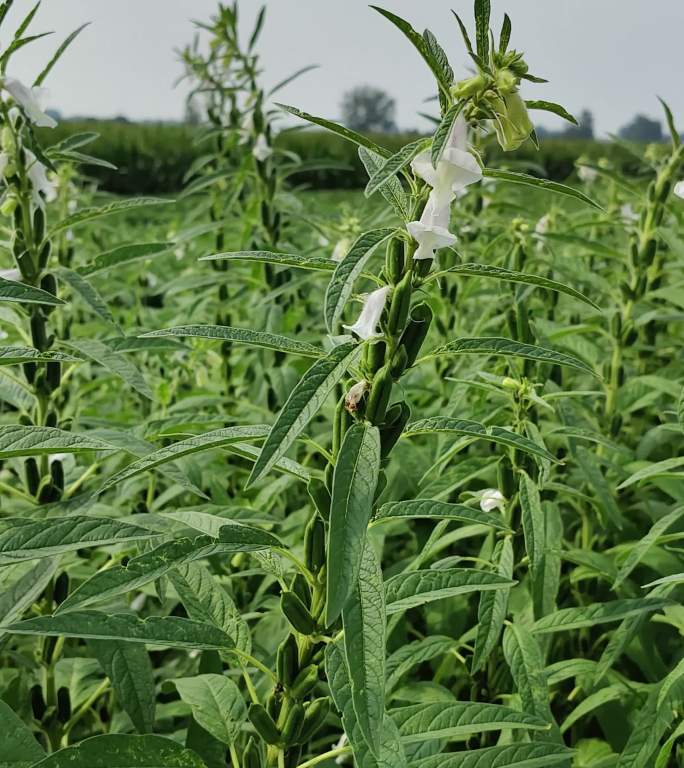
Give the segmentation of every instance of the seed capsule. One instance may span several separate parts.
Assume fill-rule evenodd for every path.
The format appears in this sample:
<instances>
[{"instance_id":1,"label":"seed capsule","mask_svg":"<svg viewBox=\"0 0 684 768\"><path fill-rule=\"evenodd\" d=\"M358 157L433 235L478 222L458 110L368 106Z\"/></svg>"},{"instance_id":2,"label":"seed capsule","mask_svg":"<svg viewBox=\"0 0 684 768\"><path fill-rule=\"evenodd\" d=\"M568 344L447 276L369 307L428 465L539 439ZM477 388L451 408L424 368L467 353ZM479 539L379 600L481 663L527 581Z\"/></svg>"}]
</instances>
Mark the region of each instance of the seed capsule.
<instances>
[{"instance_id":1,"label":"seed capsule","mask_svg":"<svg viewBox=\"0 0 684 768\"><path fill-rule=\"evenodd\" d=\"M304 635L312 635L316 630L316 625L308 609L301 600L294 592L287 591L282 593L281 598L281 610L295 630Z\"/></svg>"},{"instance_id":2,"label":"seed capsule","mask_svg":"<svg viewBox=\"0 0 684 768\"><path fill-rule=\"evenodd\" d=\"M378 372L373 381L366 408L365 416L367 420L373 424L381 424L384 420L387 407L392 393L393 381L389 368L385 366Z\"/></svg>"},{"instance_id":3,"label":"seed capsule","mask_svg":"<svg viewBox=\"0 0 684 768\"><path fill-rule=\"evenodd\" d=\"M248 713L249 720L262 738L267 744L275 745L280 742L281 736L276 724L263 706L256 703L252 703L249 708Z\"/></svg>"},{"instance_id":4,"label":"seed capsule","mask_svg":"<svg viewBox=\"0 0 684 768\"><path fill-rule=\"evenodd\" d=\"M410 313L410 319L401 339L402 346L406 349L407 355L407 368L410 368L415 362L427 335L433 318L433 312L429 304L422 302L413 307Z\"/></svg>"}]
</instances>

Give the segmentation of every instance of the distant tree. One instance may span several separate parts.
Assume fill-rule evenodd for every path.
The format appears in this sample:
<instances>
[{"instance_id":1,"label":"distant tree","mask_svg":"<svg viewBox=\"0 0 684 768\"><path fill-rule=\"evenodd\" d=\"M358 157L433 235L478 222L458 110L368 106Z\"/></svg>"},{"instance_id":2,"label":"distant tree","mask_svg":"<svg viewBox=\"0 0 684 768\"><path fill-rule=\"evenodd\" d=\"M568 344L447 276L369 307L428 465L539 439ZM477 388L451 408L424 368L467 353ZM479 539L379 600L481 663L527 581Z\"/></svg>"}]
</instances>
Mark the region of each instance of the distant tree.
<instances>
[{"instance_id":1,"label":"distant tree","mask_svg":"<svg viewBox=\"0 0 684 768\"><path fill-rule=\"evenodd\" d=\"M559 135L565 138L578 139L594 139L594 119L591 110L583 109L578 118L579 125L568 125Z\"/></svg>"},{"instance_id":2,"label":"distant tree","mask_svg":"<svg viewBox=\"0 0 684 768\"><path fill-rule=\"evenodd\" d=\"M359 131L385 133L396 131L395 115L396 109L396 102L389 94L382 90L368 85L354 87L344 95L341 106L343 121L346 126L353 130Z\"/></svg>"},{"instance_id":3,"label":"distant tree","mask_svg":"<svg viewBox=\"0 0 684 768\"><path fill-rule=\"evenodd\" d=\"M624 139L637 142L659 142L663 140L663 130L660 121L651 119L644 115L639 114L634 117L632 121L620 129L619 136Z\"/></svg>"}]
</instances>

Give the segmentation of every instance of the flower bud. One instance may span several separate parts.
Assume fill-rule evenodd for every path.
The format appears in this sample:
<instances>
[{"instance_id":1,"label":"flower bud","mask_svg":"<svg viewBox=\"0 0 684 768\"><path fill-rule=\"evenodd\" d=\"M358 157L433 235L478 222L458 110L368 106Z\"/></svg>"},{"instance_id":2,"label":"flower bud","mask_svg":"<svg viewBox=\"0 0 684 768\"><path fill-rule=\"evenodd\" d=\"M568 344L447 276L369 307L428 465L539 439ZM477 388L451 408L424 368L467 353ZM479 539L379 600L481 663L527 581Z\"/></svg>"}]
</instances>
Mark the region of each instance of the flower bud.
<instances>
[{"instance_id":1,"label":"flower bud","mask_svg":"<svg viewBox=\"0 0 684 768\"><path fill-rule=\"evenodd\" d=\"M459 100L468 98L485 89L488 85L488 81L485 75L479 73L474 76L460 81L453 86L451 90L454 97Z\"/></svg>"},{"instance_id":2,"label":"flower bud","mask_svg":"<svg viewBox=\"0 0 684 768\"><path fill-rule=\"evenodd\" d=\"M501 97L494 98L491 102L491 107L497 116L494 125L499 144L504 151L510 151L518 149L531 134L534 128L528 114L527 108L519 92L506 93Z\"/></svg>"},{"instance_id":3,"label":"flower bud","mask_svg":"<svg viewBox=\"0 0 684 768\"><path fill-rule=\"evenodd\" d=\"M18 199L15 193L11 190L6 196L4 200L0 206L0 212L3 216L10 217L12 216L17 208L18 204Z\"/></svg>"}]
</instances>

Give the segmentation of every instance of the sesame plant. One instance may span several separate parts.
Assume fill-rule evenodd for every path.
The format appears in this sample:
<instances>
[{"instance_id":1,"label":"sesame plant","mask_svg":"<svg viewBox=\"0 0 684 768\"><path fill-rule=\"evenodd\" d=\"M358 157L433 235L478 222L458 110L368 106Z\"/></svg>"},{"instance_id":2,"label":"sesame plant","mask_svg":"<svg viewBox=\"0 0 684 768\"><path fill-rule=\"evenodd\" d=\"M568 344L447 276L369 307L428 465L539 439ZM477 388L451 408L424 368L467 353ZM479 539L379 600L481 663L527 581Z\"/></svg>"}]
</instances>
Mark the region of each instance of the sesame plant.
<instances>
[{"instance_id":1,"label":"sesame plant","mask_svg":"<svg viewBox=\"0 0 684 768\"><path fill-rule=\"evenodd\" d=\"M0 319L12 343L0 348L2 364L24 372L0 377L0 766L55 768L308 768L347 765L363 768L669 768L683 756L682 467L682 145L669 107L670 142L657 146L624 145L637 170L628 178L607 162L579 161L576 177L559 184L516 158L516 149L537 141L532 116L541 110L575 122L562 105L529 98L540 78L513 44L511 18L494 30L488 0L474 0L474 23L456 14L438 40L386 9L374 8L434 77L434 131L392 152L381 141L288 105L272 105L258 83L257 45L263 11L245 48L238 37L238 5L222 6L208 26L209 53L196 44L183 53L211 123L197 134L211 149L188 173L189 183L176 208L143 198L97 205L98 193L84 185L80 165L101 162L80 150L96 137L84 134L43 149L33 127L52 123L32 90L2 74L3 266L19 271L0 280ZM279 150L271 129L278 113L354 143L369 178L364 191L326 210L321 195L285 185L300 160ZM467 56L470 68L457 74L449 62L451 47ZM26 21L0 61L25 42ZM495 168L486 160L493 145L506 154ZM111 226L88 224L119 211ZM157 231L175 231L176 244L159 239Z\"/></svg>"}]
</instances>

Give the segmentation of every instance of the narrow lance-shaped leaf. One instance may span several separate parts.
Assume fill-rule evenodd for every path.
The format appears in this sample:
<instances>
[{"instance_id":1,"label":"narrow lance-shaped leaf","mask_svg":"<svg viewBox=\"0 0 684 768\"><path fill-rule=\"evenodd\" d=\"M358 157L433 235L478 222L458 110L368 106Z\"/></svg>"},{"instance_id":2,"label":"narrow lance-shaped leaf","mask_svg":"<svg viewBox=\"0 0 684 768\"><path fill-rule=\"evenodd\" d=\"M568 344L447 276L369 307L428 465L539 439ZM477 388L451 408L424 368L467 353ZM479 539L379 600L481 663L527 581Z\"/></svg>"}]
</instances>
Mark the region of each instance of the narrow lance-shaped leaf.
<instances>
[{"instance_id":1,"label":"narrow lance-shaped leaf","mask_svg":"<svg viewBox=\"0 0 684 768\"><path fill-rule=\"evenodd\" d=\"M403 221L408 221L410 216L409 203L400 181L395 177L391 177L379 189L380 193L393 208L398 217ZM358 147L358 153L359 157L365 168L369 178L377 173L383 163L383 157L364 147Z\"/></svg>"},{"instance_id":2,"label":"narrow lance-shaped leaf","mask_svg":"<svg viewBox=\"0 0 684 768\"><path fill-rule=\"evenodd\" d=\"M432 166L436 168L456 121L460 114L466 102L460 101L452 105L442 119L433 137L431 149L431 158Z\"/></svg>"},{"instance_id":3,"label":"narrow lance-shaped leaf","mask_svg":"<svg viewBox=\"0 0 684 768\"><path fill-rule=\"evenodd\" d=\"M64 219L54 226L48 235L48 239L52 237L59 232L73 228L84 223L115 214L140 208L158 205L165 205L173 203L175 201L158 198L150 198L140 197L127 200L120 200L101 207L93 207L80 210Z\"/></svg>"},{"instance_id":4,"label":"narrow lance-shaped leaf","mask_svg":"<svg viewBox=\"0 0 684 768\"><path fill-rule=\"evenodd\" d=\"M173 243L167 242L154 242L152 243L140 243L123 245L100 254L85 265L77 269L78 274L85 277L101 273L139 260L152 258L168 252L173 247Z\"/></svg>"},{"instance_id":5,"label":"narrow lance-shaped leaf","mask_svg":"<svg viewBox=\"0 0 684 768\"><path fill-rule=\"evenodd\" d=\"M519 494L522 524L525 541L525 547L528 556L533 579L542 560L545 546L544 537L544 520L538 488L526 472L520 471Z\"/></svg>"},{"instance_id":6,"label":"narrow lance-shaped leaf","mask_svg":"<svg viewBox=\"0 0 684 768\"><path fill-rule=\"evenodd\" d=\"M82 358L60 352L50 351L41 351L30 347L10 346L0 347L0 366L9 365L16 365L31 362L36 363L59 362L81 362Z\"/></svg>"},{"instance_id":7,"label":"narrow lance-shaped leaf","mask_svg":"<svg viewBox=\"0 0 684 768\"><path fill-rule=\"evenodd\" d=\"M358 344L348 343L337 346L325 357L315 362L294 388L267 437L249 478L248 485L252 484L268 472L286 452L304 428L313 417L359 354L361 349Z\"/></svg>"},{"instance_id":8,"label":"narrow lance-shaped leaf","mask_svg":"<svg viewBox=\"0 0 684 768\"><path fill-rule=\"evenodd\" d=\"M518 357L544 363L569 367L582 371L598 378L598 374L587 364L578 358L558 351L501 337L479 337L477 338L462 338L448 343L431 352L430 356L472 354L483 354Z\"/></svg>"},{"instance_id":9,"label":"narrow lance-shaped leaf","mask_svg":"<svg viewBox=\"0 0 684 768\"><path fill-rule=\"evenodd\" d=\"M484 511L461 504L450 503L429 499L417 499L384 504L373 519L373 523L387 522L406 519L453 520L473 524L487 525L500 530L510 530L500 514Z\"/></svg>"},{"instance_id":10,"label":"narrow lance-shaped leaf","mask_svg":"<svg viewBox=\"0 0 684 768\"><path fill-rule=\"evenodd\" d=\"M145 333L140 337L144 338L173 336L172 337L213 339L251 346L269 349L280 352L296 354L307 357L319 358L323 356L323 351L318 347L298 340L275 334L247 329L212 325L186 325Z\"/></svg>"},{"instance_id":11,"label":"narrow lance-shaped leaf","mask_svg":"<svg viewBox=\"0 0 684 768\"><path fill-rule=\"evenodd\" d=\"M325 299L325 314L326 326L331 333L335 333L345 307L352 293L355 282L362 272L366 263L380 245L392 236L396 230L389 228L384 228L366 232L358 237L342 260L337 265L327 289Z\"/></svg>"},{"instance_id":12,"label":"narrow lance-shaped leaf","mask_svg":"<svg viewBox=\"0 0 684 768\"><path fill-rule=\"evenodd\" d=\"M8 587L6 581L0 596L0 626L12 623L20 619L24 612L29 609L38 598L56 573L59 562L59 557L41 559ZM25 569L25 565L16 565L16 569ZM5 633L0 629L0 640Z\"/></svg>"},{"instance_id":13,"label":"narrow lance-shaped leaf","mask_svg":"<svg viewBox=\"0 0 684 768\"><path fill-rule=\"evenodd\" d=\"M247 711L243 696L235 682L226 676L219 674L201 674L193 677L178 678L173 681L182 700L191 707L193 718L212 736L227 745L232 745L237 741L242 723L246 720Z\"/></svg>"},{"instance_id":14,"label":"narrow lance-shaped leaf","mask_svg":"<svg viewBox=\"0 0 684 768\"><path fill-rule=\"evenodd\" d=\"M367 184L365 190L365 196L370 197L387 183L390 179L395 177L426 147L428 143L426 139L420 139L406 145L385 161L377 171L372 175Z\"/></svg>"},{"instance_id":15,"label":"narrow lance-shaped leaf","mask_svg":"<svg viewBox=\"0 0 684 768\"><path fill-rule=\"evenodd\" d=\"M318 271L333 271L337 263L327 257L281 253L266 251L238 251L221 253L200 258L200 261L241 261L272 264L278 266Z\"/></svg>"},{"instance_id":16,"label":"narrow lance-shaped leaf","mask_svg":"<svg viewBox=\"0 0 684 768\"><path fill-rule=\"evenodd\" d=\"M352 698L359 726L367 744L376 757L381 754L383 725L385 716L385 667L386 623L383 582L381 567L371 543L366 541L360 561L357 578L343 610L344 643L351 684Z\"/></svg>"},{"instance_id":17,"label":"narrow lance-shaped leaf","mask_svg":"<svg viewBox=\"0 0 684 768\"><path fill-rule=\"evenodd\" d=\"M537 634L545 634L614 622L629 617L660 610L671 604L670 600L658 598L632 598L603 603L596 603L581 607L565 608L541 618L532 627L533 632Z\"/></svg>"},{"instance_id":18,"label":"narrow lance-shaped leaf","mask_svg":"<svg viewBox=\"0 0 684 768\"><path fill-rule=\"evenodd\" d=\"M82 433L74 433L52 427L46 427L15 425L0 426L0 459L22 456L35 456L62 453L80 453L88 451L112 451L118 449L102 440Z\"/></svg>"},{"instance_id":19,"label":"narrow lance-shaped leaf","mask_svg":"<svg viewBox=\"0 0 684 768\"><path fill-rule=\"evenodd\" d=\"M99 340L91 339L80 339L62 343L70 348L74 349L103 367L108 371L119 378L141 395L152 400L154 396L141 370L129 359L124 355L112 352L110 348Z\"/></svg>"},{"instance_id":20,"label":"narrow lance-shaped leaf","mask_svg":"<svg viewBox=\"0 0 684 768\"><path fill-rule=\"evenodd\" d=\"M42 760L45 756L45 752L34 736L31 730L19 717L6 702L0 699L0 740L2 744L2 753L0 757L0 767L5 768L28 768Z\"/></svg>"},{"instance_id":21,"label":"narrow lance-shaped leaf","mask_svg":"<svg viewBox=\"0 0 684 768\"><path fill-rule=\"evenodd\" d=\"M579 125L577 119L562 106L556 103L540 100L527 100L525 103L528 109L545 111L556 115L577 126Z\"/></svg>"},{"instance_id":22,"label":"narrow lance-shaped leaf","mask_svg":"<svg viewBox=\"0 0 684 768\"><path fill-rule=\"evenodd\" d=\"M358 578L362 554L364 550L366 531L372 512L372 506L380 468L380 441L378 428L365 423L354 424L346 433L336 460L332 488L327 553L326 625L330 625L338 618Z\"/></svg>"},{"instance_id":23,"label":"narrow lance-shaped leaf","mask_svg":"<svg viewBox=\"0 0 684 768\"><path fill-rule=\"evenodd\" d=\"M521 743L461 751L457 753L441 754L426 758L417 762L414 768L548 768L559 765L567 768L574 754L572 750L560 745L537 743Z\"/></svg>"},{"instance_id":24,"label":"narrow lance-shaped leaf","mask_svg":"<svg viewBox=\"0 0 684 768\"><path fill-rule=\"evenodd\" d=\"M604 210L601 206L579 190L563 184L545 179L539 178L525 174L505 170L488 168L484 170L484 177L496 180L529 186L538 189L572 198L577 201L599 210Z\"/></svg>"},{"instance_id":25,"label":"narrow lance-shaped leaf","mask_svg":"<svg viewBox=\"0 0 684 768\"><path fill-rule=\"evenodd\" d=\"M9 302L29 304L39 304L55 306L63 305L66 303L49 292L19 282L0 277L0 302Z\"/></svg>"}]
</instances>

